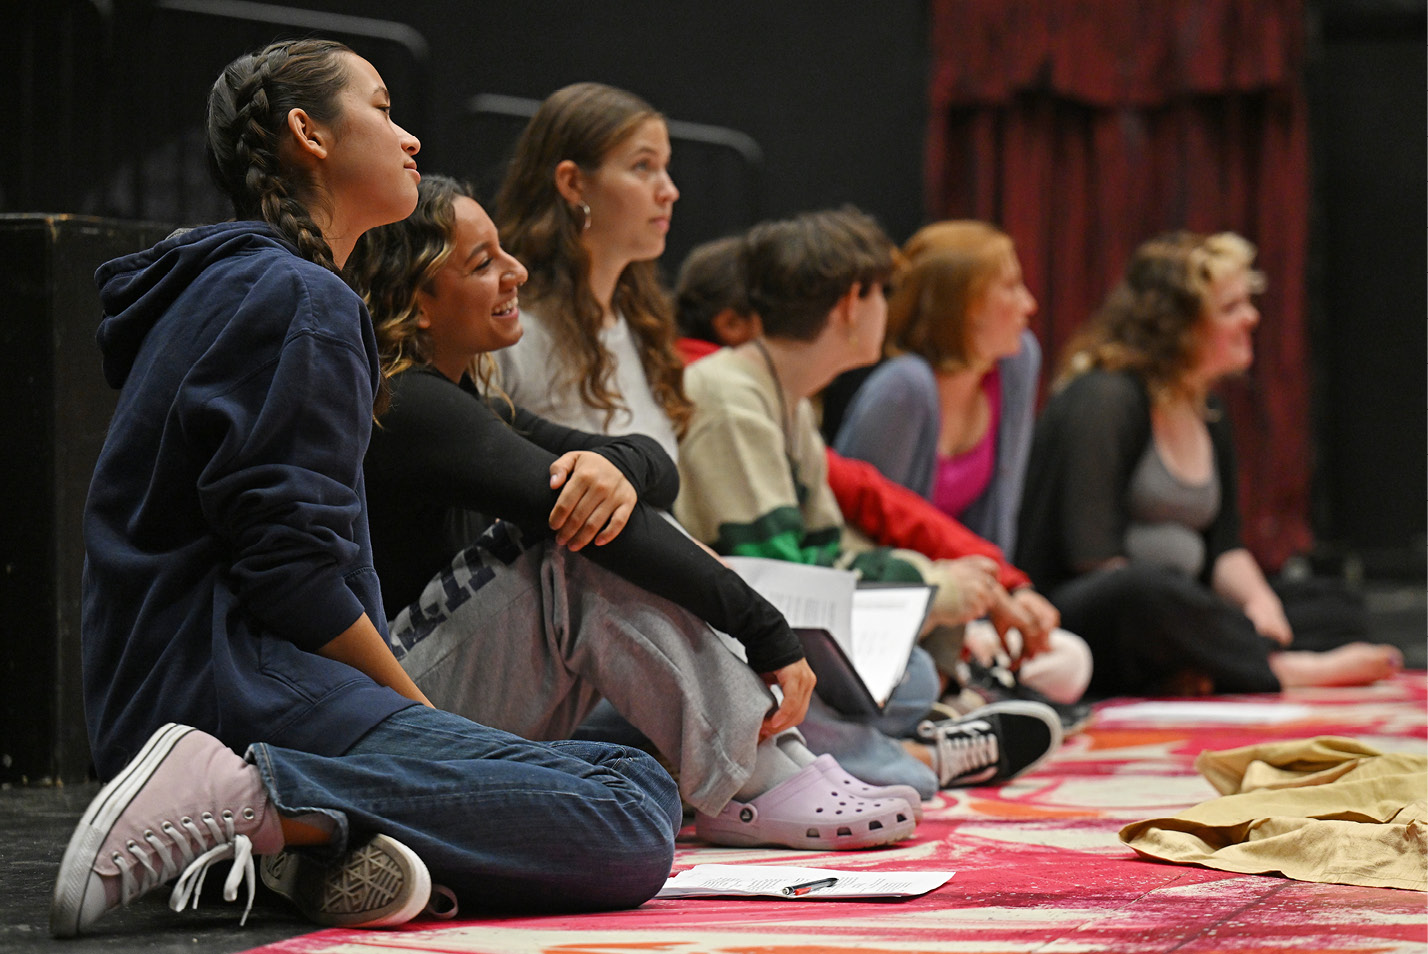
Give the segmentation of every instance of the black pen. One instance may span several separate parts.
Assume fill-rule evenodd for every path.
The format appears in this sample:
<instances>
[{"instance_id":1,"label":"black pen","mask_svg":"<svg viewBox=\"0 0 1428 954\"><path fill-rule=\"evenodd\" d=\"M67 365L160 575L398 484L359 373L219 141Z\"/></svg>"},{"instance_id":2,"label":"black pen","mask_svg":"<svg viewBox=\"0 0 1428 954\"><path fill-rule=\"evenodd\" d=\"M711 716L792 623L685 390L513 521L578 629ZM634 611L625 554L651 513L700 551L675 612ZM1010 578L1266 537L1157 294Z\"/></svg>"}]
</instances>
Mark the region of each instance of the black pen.
<instances>
[{"instance_id":1,"label":"black pen","mask_svg":"<svg viewBox=\"0 0 1428 954\"><path fill-rule=\"evenodd\" d=\"M785 895L795 897L801 897L813 891L831 887L837 884L838 880L835 876L809 882L784 887L781 892Z\"/></svg>"}]
</instances>

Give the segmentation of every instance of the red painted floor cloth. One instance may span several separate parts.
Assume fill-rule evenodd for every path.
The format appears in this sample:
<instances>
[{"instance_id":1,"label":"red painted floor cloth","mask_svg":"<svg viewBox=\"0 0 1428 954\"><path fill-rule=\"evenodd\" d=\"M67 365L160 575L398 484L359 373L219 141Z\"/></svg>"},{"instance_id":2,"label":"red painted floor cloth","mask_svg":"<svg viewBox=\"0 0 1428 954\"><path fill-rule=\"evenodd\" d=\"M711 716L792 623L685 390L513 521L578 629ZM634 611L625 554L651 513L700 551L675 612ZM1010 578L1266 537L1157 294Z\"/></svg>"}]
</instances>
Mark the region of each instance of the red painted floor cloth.
<instances>
[{"instance_id":1,"label":"red painted floor cloth","mask_svg":"<svg viewBox=\"0 0 1428 954\"><path fill-rule=\"evenodd\" d=\"M1091 729L1071 738L1039 772L1003 787L951 791L931 805L914 839L883 850L844 854L706 848L684 833L675 869L703 862L786 864L867 869L956 870L950 882L932 893L904 902L805 902L717 899L659 901L616 914L417 922L397 932L327 930L257 949L265 954L393 954L418 950L467 954L913 954L917 952L1093 952L1209 954L1262 951L1338 954L1422 954L1428 950L1428 910L1419 892L1305 883L1274 876L1241 875L1140 860L1115 835L1129 821L1171 814L1216 794L1192 767L1199 751L1328 734L1356 737L1383 751L1423 751L1428 740L1428 675L1416 671L1372 688L1291 691L1279 696L1216 697L1241 708L1180 711L1167 723L1150 710L1131 720L1118 711L1138 700L1101 704Z\"/></svg>"}]
</instances>

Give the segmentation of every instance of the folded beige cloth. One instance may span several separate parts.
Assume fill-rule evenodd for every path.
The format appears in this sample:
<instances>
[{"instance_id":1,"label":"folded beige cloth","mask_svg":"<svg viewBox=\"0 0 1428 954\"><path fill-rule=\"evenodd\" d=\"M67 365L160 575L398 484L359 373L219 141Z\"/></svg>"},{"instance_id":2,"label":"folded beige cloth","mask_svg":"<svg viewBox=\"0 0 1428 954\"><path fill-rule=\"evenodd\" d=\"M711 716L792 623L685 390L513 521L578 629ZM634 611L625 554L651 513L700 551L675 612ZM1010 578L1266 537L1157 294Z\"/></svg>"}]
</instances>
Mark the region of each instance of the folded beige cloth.
<instances>
[{"instance_id":1,"label":"folded beige cloth","mask_svg":"<svg viewBox=\"0 0 1428 954\"><path fill-rule=\"evenodd\" d=\"M1303 881L1428 890L1428 758L1421 754L1385 754L1351 739L1325 736L1312 739L1270 743L1217 752L1201 752L1195 766L1222 795L1174 816L1133 823L1120 832L1121 840L1146 857L1245 873L1278 873Z\"/></svg>"}]
</instances>

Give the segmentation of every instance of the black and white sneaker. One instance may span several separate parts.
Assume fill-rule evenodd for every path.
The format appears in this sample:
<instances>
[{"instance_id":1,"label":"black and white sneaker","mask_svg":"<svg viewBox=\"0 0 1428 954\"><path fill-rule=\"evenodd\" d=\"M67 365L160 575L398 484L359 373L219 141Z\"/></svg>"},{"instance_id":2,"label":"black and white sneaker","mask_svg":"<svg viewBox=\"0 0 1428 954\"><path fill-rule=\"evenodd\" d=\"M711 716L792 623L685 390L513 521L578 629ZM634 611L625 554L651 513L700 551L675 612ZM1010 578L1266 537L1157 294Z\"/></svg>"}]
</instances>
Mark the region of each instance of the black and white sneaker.
<instances>
[{"instance_id":1,"label":"black and white sneaker","mask_svg":"<svg viewBox=\"0 0 1428 954\"><path fill-rule=\"evenodd\" d=\"M264 885L293 902L305 917L320 925L353 928L391 927L411 920L426 909L434 891L428 870L420 858L405 845L390 836L377 834L330 860L315 854L287 850L262 857L259 870Z\"/></svg>"},{"instance_id":2,"label":"black and white sneaker","mask_svg":"<svg viewBox=\"0 0 1428 954\"><path fill-rule=\"evenodd\" d=\"M1060 718L1050 707L1038 702L1007 700L989 704L957 719L921 722L917 728L917 738L933 747L935 767L941 788L974 786L1003 782L1033 769L1059 747L1063 737Z\"/></svg>"}]
</instances>

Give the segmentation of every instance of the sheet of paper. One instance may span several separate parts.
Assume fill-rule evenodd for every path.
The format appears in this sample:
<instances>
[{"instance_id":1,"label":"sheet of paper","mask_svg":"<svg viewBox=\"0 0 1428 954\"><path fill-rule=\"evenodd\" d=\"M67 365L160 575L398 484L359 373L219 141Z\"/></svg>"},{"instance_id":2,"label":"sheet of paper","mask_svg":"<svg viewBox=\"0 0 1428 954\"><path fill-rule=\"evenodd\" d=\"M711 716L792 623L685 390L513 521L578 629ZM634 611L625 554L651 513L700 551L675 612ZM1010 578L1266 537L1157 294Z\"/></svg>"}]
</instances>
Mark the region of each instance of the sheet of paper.
<instances>
[{"instance_id":1,"label":"sheet of paper","mask_svg":"<svg viewBox=\"0 0 1428 954\"><path fill-rule=\"evenodd\" d=\"M727 557L725 562L758 592L783 613L791 628L825 629L846 649L851 643L851 624L853 601L857 578L853 572L765 558Z\"/></svg>"},{"instance_id":2,"label":"sheet of paper","mask_svg":"<svg viewBox=\"0 0 1428 954\"><path fill-rule=\"evenodd\" d=\"M906 670L908 660L927 613L932 593L931 587L922 586L879 586L857 589L853 596L851 627L851 647L844 645L850 659L879 705L884 706Z\"/></svg>"},{"instance_id":3,"label":"sheet of paper","mask_svg":"<svg viewBox=\"0 0 1428 954\"><path fill-rule=\"evenodd\" d=\"M856 871L792 866L701 864L671 877L655 898L744 897L770 897L785 900L832 900L856 898L908 898L922 895L943 885L955 875L953 871Z\"/></svg>"},{"instance_id":4,"label":"sheet of paper","mask_svg":"<svg viewBox=\"0 0 1428 954\"><path fill-rule=\"evenodd\" d=\"M878 585L859 587L854 572L762 558L726 557L727 564L780 611L794 629L825 629L840 647L878 705L883 706L902 677L931 600L933 588L921 585Z\"/></svg>"},{"instance_id":5,"label":"sheet of paper","mask_svg":"<svg viewBox=\"0 0 1428 954\"><path fill-rule=\"evenodd\" d=\"M1180 700L1165 701L1148 701L1109 706L1096 710L1096 721L1101 725L1118 722L1131 722L1157 724L1268 725L1307 720L1312 714L1310 707L1302 704Z\"/></svg>"}]
</instances>

